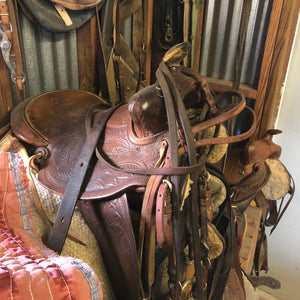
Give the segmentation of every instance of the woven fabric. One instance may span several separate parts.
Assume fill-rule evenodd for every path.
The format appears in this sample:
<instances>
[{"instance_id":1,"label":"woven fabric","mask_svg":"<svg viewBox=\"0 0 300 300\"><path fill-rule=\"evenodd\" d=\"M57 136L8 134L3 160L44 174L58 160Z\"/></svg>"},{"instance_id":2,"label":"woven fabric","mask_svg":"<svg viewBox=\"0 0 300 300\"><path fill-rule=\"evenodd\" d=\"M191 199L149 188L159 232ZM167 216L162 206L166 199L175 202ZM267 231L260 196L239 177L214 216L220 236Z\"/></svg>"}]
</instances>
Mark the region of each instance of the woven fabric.
<instances>
[{"instance_id":1,"label":"woven fabric","mask_svg":"<svg viewBox=\"0 0 300 300\"><path fill-rule=\"evenodd\" d=\"M95 238L80 213L80 212L76 206L69 231L70 236L75 238L83 244L81 244L69 238L67 238L61 254L64 256L69 256L81 259L92 267L102 284L104 299L108 299L112 300L115 299L102 257L101 251ZM62 196L45 187L34 177L33 179L44 211L49 220L50 220L54 223L58 209L62 199ZM36 230L39 237L46 239L49 234L51 229L37 208L34 202L31 203L33 213L33 217Z\"/></svg>"},{"instance_id":2,"label":"woven fabric","mask_svg":"<svg viewBox=\"0 0 300 300\"><path fill-rule=\"evenodd\" d=\"M57 254L47 248L37 234L34 228L31 206L31 199L25 167L22 160L18 154L9 152L0 152L0 264L0 299L41 299L45 300L50 299L82 299L86 300L91 299L103 299L102 286L97 276L91 267L86 263L79 259L71 257L58 256Z\"/></svg>"}]
</instances>

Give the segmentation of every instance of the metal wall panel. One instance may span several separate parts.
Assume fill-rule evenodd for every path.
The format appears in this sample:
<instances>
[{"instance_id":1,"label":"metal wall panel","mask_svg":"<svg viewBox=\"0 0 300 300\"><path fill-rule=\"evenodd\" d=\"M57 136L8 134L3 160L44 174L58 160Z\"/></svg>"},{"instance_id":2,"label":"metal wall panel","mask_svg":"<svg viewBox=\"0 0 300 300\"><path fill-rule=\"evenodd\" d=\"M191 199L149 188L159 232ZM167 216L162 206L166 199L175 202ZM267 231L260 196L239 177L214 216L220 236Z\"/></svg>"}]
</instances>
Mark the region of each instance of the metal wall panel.
<instances>
[{"instance_id":1,"label":"metal wall panel","mask_svg":"<svg viewBox=\"0 0 300 300\"><path fill-rule=\"evenodd\" d=\"M20 21L21 33L24 51L27 73L27 81L29 89L29 96L34 96L43 92L59 89L78 89L79 85L78 78L77 49L76 38L76 31L73 30L63 34L53 34L48 32L38 25L31 22L20 12Z\"/></svg>"},{"instance_id":2,"label":"metal wall panel","mask_svg":"<svg viewBox=\"0 0 300 300\"><path fill-rule=\"evenodd\" d=\"M52 34L46 31L39 26L32 23L20 12L21 34L23 41L27 71L29 90L29 96L33 96L43 92L58 89L67 89L71 88L78 89L79 85L78 78L77 50L76 41L76 32L75 30L62 34ZM228 80L232 80L234 75L237 40L241 17L242 6L243 0L207 0L206 3L200 72L204 76ZM270 13L272 6L272 0L251 0L252 4L247 36L247 42L241 78L241 83L246 83L255 88L257 87L264 47L264 43L267 31ZM131 43L131 23L128 19L122 27L122 32L130 45Z\"/></svg>"},{"instance_id":3,"label":"metal wall panel","mask_svg":"<svg viewBox=\"0 0 300 300\"><path fill-rule=\"evenodd\" d=\"M241 18L243 0L210 0L206 1L204 25L202 53L200 71L203 76L218 78L219 79L232 80L234 76L235 62L238 35ZM246 48L242 70L241 79L241 83L246 83L255 88L257 87L258 83L261 62L265 44L264 42L266 37L268 26L270 13L272 6L272 0L252 0L251 10L246 40Z\"/></svg>"}]
</instances>

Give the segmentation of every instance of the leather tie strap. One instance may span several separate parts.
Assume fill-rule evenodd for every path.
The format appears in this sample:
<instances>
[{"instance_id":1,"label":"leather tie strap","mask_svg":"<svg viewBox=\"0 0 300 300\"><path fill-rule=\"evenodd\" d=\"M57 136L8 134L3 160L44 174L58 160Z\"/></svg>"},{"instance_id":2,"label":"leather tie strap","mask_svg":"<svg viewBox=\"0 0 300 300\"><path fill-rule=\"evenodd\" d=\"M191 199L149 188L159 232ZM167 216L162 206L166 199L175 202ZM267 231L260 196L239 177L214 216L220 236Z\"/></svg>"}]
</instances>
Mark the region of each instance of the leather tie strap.
<instances>
[{"instance_id":1,"label":"leather tie strap","mask_svg":"<svg viewBox=\"0 0 300 300\"><path fill-rule=\"evenodd\" d=\"M101 116L100 120L95 124L86 137L85 142L74 168L64 194L57 214L55 222L47 242L47 246L56 252L60 254L63 248L68 232L75 207L80 195L82 187L92 155L93 154L100 135L105 127L107 119L108 119L116 108L116 106L105 111ZM95 107L88 112L92 113Z\"/></svg>"}]
</instances>

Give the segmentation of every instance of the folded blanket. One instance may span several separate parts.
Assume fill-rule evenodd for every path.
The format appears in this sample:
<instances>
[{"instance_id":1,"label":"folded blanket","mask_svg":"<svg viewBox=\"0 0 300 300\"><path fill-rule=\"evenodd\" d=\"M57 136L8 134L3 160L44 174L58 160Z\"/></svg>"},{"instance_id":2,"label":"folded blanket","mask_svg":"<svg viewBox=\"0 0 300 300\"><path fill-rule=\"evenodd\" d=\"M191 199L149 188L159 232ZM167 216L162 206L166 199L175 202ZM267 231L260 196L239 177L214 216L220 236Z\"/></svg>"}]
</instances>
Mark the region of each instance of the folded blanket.
<instances>
[{"instance_id":1,"label":"folded blanket","mask_svg":"<svg viewBox=\"0 0 300 300\"><path fill-rule=\"evenodd\" d=\"M23 162L21 158L17 153L5 152L0 152L0 299L40 299L44 300L51 299L57 300L62 299L103 299L101 283L95 273L90 266L81 260L70 257L59 256L44 245L36 233L33 225L28 180Z\"/></svg>"}]
</instances>

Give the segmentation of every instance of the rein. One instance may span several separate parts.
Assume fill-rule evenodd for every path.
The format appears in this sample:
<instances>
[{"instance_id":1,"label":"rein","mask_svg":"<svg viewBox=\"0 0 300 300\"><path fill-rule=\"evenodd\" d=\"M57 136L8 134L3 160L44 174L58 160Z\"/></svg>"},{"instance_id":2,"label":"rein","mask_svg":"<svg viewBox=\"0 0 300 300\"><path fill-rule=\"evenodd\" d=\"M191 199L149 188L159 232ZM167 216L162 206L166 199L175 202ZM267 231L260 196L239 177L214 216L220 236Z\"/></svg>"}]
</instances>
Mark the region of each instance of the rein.
<instances>
[{"instance_id":1,"label":"rein","mask_svg":"<svg viewBox=\"0 0 300 300\"><path fill-rule=\"evenodd\" d=\"M228 92L220 96L213 98L205 80L194 72L190 71L183 67L182 72L195 80L202 93L201 101L204 95L204 112L200 114L199 125L192 126L181 95L172 72L177 67L173 65L176 61L165 59L160 64L157 70L156 75L165 103L168 126L168 135L162 141L162 146L165 150L155 167L140 169L123 169L110 163L97 147L101 135L104 131L106 123L118 106L110 108L103 112L98 119L93 121L94 114L99 109L98 105L92 106L85 118L86 138L65 190L54 224L47 242L47 246L58 253L62 251L68 232L76 204L84 188L84 183L92 156L95 150L98 160L105 163L109 168L126 173L151 175L146 187L141 215L139 246L137 256L139 273L141 272L142 256L144 252L147 260L146 267L148 292L151 296L151 288L155 279L155 271L151 265L155 257L153 252L155 241L152 213L155 201L157 206L164 209L163 205L167 204L169 208L161 216L158 210L157 228L163 228L168 249L169 265L168 271L170 293L176 299L180 299L183 292L182 288L183 242L190 248L190 259L194 261L195 281L196 293L200 299L205 299L207 294L205 283L211 263L209 258L208 235L208 222L207 209L211 196L211 191L207 182L206 160L208 154L202 151L198 152L199 147L230 142L243 139L252 133L254 125L240 137L233 136L224 138L215 137L210 139L195 140L195 134L205 131L212 126L217 126L240 113L245 107L245 98L238 92ZM217 104L222 98L233 95L239 99L239 103L218 109ZM186 240L185 232L186 228L192 237ZM158 190L165 196L163 197L155 196ZM168 225L162 221L164 217L172 224ZM182 195L183 190L187 191L187 195L183 200ZM189 175L188 180L183 180L183 175ZM182 226L182 221L187 222L187 228ZM159 236L161 244L164 237ZM167 57L172 57L169 52ZM145 237L145 249L143 246Z\"/></svg>"}]
</instances>

